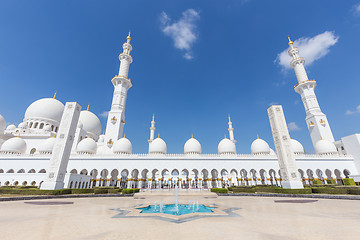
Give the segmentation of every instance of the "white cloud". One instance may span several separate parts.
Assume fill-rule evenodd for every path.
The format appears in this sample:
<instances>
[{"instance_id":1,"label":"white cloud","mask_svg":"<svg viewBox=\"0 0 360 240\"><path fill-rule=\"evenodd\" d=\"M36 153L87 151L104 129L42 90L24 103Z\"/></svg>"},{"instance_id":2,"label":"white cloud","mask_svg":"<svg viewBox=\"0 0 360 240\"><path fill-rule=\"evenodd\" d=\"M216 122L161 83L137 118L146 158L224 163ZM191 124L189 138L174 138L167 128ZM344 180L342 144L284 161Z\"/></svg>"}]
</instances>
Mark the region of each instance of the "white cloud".
<instances>
[{"instance_id":1,"label":"white cloud","mask_svg":"<svg viewBox=\"0 0 360 240\"><path fill-rule=\"evenodd\" d=\"M287 124L287 125L289 132L293 131L297 131L301 130L301 128L297 126L298 125L294 122L291 122Z\"/></svg>"},{"instance_id":2,"label":"white cloud","mask_svg":"<svg viewBox=\"0 0 360 240\"><path fill-rule=\"evenodd\" d=\"M354 111L350 110L348 110L344 113L347 115L351 115L356 113L360 113L360 105L358 105Z\"/></svg>"},{"instance_id":3,"label":"white cloud","mask_svg":"<svg viewBox=\"0 0 360 240\"><path fill-rule=\"evenodd\" d=\"M355 4L353 7L353 10L355 14L360 14L360 3L357 3L359 4Z\"/></svg>"},{"instance_id":4,"label":"white cloud","mask_svg":"<svg viewBox=\"0 0 360 240\"><path fill-rule=\"evenodd\" d=\"M323 57L329 52L329 48L337 43L339 37L334 34L334 32L326 31L325 32L317 35L311 38L305 37L300 38L294 41L293 45L299 49L299 55L305 59L306 65L310 65L317 60ZM284 70L290 69L290 63L292 59L288 54L288 48L283 51L277 55L275 62L282 66Z\"/></svg>"},{"instance_id":5,"label":"white cloud","mask_svg":"<svg viewBox=\"0 0 360 240\"><path fill-rule=\"evenodd\" d=\"M182 15L178 21L172 21L170 17L163 11L160 16L161 28L162 31L165 35L170 37L174 42L174 46L179 49L185 51L184 58L188 59L192 59L193 57L191 49L194 42L197 40L196 21L200 19L199 12L193 9L188 9L182 13Z\"/></svg>"},{"instance_id":6,"label":"white cloud","mask_svg":"<svg viewBox=\"0 0 360 240\"><path fill-rule=\"evenodd\" d=\"M107 118L108 116L109 111L105 111L101 113L98 115L104 118Z\"/></svg>"}]
</instances>

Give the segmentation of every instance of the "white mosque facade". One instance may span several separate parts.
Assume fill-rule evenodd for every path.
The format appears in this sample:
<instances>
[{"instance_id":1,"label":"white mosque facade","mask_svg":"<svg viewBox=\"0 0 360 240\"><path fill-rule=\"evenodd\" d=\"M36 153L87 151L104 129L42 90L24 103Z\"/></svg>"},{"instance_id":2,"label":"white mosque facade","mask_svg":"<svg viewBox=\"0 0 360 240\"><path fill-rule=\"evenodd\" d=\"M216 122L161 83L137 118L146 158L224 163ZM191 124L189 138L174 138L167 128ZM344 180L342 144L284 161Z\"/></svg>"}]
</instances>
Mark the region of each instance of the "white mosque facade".
<instances>
[{"instance_id":1,"label":"white mosque facade","mask_svg":"<svg viewBox=\"0 0 360 240\"><path fill-rule=\"evenodd\" d=\"M222 139L218 145L218 154L202 154L201 143L192 137L184 144L184 154L168 154L166 142L159 137L155 138L155 121L153 116L150 129L149 150L147 154L132 154L132 144L123 134L125 119L125 108L128 90L132 87L132 82L128 77L129 67L133 60L130 54L132 50L130 34L123 46L124 51L118 56L121 63L119 73L111 81L114 86L113 99L106 126L105 134L101 134L102 128L99 118L88 109L81 111L75 134L65 179L65 188L88 188L96 186L112 186L146 188L157 188L178 186L184 188L206 188L228 186L267 184L281 186L281 177L277 155L264 140L257 138L251 144L251 154L237 154L236 149L236 142L230 117L228 124L229 138ZM29 185L40 186L46 177L58 130L64 109L64 104L56 99L56 93L53 98L46 98L35 101L27 109L22 123L18 125L7 125L5 120L0 114L0 185ZM291 138L291 146L294 153L299 174L304 184L310 184L315 178L325 182L329 179L335 179L340 185L343 178L353 177L359 183L360 163L360 134L354 134L335 141L325 114L321 112L314 90L317 82L308 79L304 66L305 60L299 56L298 50L289 39L289 54L293 59L290 64L295 72L298 82L294 89L300 94L306 111L306 121L316 154L306 154L300 142Z\"/></svg>"}]
</instances>

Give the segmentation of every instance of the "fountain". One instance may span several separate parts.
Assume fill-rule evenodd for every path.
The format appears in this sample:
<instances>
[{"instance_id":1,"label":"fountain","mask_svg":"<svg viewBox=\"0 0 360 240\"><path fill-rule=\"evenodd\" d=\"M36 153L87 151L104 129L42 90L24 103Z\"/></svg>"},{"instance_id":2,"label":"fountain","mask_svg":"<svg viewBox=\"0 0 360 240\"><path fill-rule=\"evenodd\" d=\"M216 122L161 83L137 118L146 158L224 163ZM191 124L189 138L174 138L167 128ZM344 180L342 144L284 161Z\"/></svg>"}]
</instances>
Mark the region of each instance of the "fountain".
<instances>
[{"instance_id":1,"label":"fountain","mask_svg":"<svg viewBox=\"0 0 360 240\"><path fill-rule=\"evenodd\" d=\"M175 186L175 195L174 204L168 204L164 205L164 201L160 202L159 208L157 207L157 203L156 201L154 205L150 205L146 207L140 208L141 212L139 213L162 213L174 215L182 215L192 213L196 213L213 212L212 209L216 208L214 207L208 207L204 205L200 204L198 200L192 202L189 200L188 204L179 204L178 201L178 186Z\"/></svg>"}]
</instances>

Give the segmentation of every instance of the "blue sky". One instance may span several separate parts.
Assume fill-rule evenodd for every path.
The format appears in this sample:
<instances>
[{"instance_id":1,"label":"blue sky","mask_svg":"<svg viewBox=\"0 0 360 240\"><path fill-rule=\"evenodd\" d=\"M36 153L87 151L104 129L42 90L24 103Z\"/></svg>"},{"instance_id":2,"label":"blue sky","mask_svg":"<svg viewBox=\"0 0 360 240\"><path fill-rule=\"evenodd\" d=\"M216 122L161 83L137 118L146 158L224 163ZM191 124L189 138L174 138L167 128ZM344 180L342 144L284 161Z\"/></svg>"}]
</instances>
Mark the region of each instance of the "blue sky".
<instances>
[{"instance_id":1,"label":"blue sky","mask_svg":"<svg viewBox=\"0 0 360 240\"><path fill-rule=\"evenodd\" d=\"M58 91L57 97L61 102L77 101L85 108L90 102L90 110L98 115L105 127L106 119L101 115L110 109L113 87L110 81L118 72L119 66L118 56L130 28L132 32L133 58L129 74L134 86L128 91L125 132L133 144L133 152L140 153L147 152L151 116L155 113L156 131L167 143L169 153L181 153L185 142L192 134L201 142L204 153L217 153L217 143L227 134L227 116L231 113L238 153L249 153L251 143L258 135L274 147L266 109L274 103L283 105L287 122L291 124L291 137L300 141L308 152L314 152L305 122L305 112L299 95L292 88L297 82L293 70L287 68L286 59L280 53L287 49L287 35L303 47L299 53L307 59L306 67L309 78L317 81L316 93L322 110L328 117L335 139L360 131L359 65L360 35L360 1L275 1L261 0L151 1L18 1L0 0L0 114L4 116L8 123L20 123L28 106L37 99L53 96L54 92Z\"/></svg>"}]
</instances>

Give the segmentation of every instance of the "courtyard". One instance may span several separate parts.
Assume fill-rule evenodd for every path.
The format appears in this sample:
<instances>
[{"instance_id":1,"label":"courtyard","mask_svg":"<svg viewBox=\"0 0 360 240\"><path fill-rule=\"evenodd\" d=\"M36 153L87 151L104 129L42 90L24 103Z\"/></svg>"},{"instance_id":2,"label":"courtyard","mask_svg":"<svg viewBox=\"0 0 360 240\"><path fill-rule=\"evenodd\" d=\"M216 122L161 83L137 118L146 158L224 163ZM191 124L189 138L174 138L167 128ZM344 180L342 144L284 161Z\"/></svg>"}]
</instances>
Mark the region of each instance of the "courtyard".
<instances>
[{"instance_id":1,"label":"courtyard","mask_svg":"<svg viewBox=\"0 0 360 240\"><path fill-rule=\"evenodd\" d=\"M163 201L166 205L174 203L173 192L163 192L143 193L137 194L133 197L108 197L53 199L4 202L0 202L0 227L1 239L38 239L137 239L279 239L357 239L360 234L360 229L356 227L360 222L360 201L352 200L317 199L273 197L218 196L211 192L179 193L179 203L186 204L190 201L198 200L200 204L217 207L213 213L192 213L181 216L173 216L161 213L153 214L140 213L139 207L146 206Z\"/></svg>"}]
</instances>

